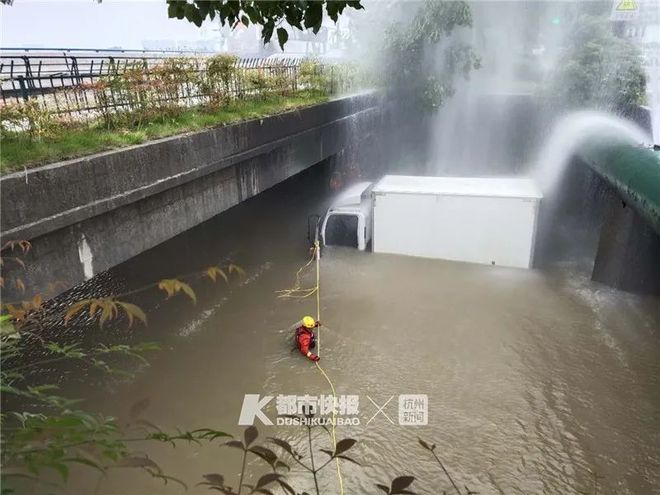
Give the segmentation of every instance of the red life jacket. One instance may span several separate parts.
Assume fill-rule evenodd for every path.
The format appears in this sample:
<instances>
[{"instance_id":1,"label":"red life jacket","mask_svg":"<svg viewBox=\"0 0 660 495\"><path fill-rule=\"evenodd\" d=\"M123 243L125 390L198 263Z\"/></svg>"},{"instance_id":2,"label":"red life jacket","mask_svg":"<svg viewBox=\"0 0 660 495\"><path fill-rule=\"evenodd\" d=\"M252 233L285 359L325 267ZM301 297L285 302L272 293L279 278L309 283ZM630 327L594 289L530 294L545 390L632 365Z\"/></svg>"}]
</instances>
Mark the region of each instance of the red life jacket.
<instances>
[{"instance_id":1,"label":"red life jacket","mask_svg":"<svg viewBox=\"0 0 660 495\"><path fill-rule=\"evenodd\" d=\"M315 335L313 331L303 326L296 328L295 337L295 344L298 349L301 347L300 342L300 335L306 334L310 336L309 348L312 349L315 347Z\"/></svg>"}]
</instances>

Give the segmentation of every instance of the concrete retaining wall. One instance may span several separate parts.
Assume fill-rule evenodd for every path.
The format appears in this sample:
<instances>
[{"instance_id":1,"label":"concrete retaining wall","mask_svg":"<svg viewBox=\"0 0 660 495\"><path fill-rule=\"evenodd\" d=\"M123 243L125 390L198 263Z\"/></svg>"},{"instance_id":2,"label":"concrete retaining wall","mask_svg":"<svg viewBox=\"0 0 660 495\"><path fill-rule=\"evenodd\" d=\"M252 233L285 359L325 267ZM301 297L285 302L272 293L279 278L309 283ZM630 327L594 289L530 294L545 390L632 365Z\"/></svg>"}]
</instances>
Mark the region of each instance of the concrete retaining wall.
<instances>
[{"instance_id":1,"label":"concrete retaining wall","mask_svg":"<svg viewBox=\"0 0 660 495\"><path fill-rule=\"evenodd\" d=\"M373 142L373 135L379 133L384 120L383 102L379 94L370 93L344 98L267 118L159 140L141 145L50 165L0 178L2 215L0 223L3 239L26 239L32 241L33 249L27 262L27 273L22 278L32 291L43 292L48 284L57 281L59 292L136 255L192 227L321 161L350 147L354 149L364 143ZM4 293L5 300L17 297L10 285Z\"/></svg>"}]
</instances>

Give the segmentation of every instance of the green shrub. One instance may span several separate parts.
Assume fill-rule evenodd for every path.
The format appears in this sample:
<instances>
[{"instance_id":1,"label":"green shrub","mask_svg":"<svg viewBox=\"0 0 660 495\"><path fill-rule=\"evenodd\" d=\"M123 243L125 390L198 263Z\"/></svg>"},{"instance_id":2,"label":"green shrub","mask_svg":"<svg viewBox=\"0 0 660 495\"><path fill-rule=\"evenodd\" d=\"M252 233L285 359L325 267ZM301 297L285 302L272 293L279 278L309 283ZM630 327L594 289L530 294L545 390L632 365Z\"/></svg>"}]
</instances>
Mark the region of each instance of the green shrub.
<instances>
[{"instance_id":1,"label":"green shrub","mask_svg":"<svg viewBox=\"0 0 660 495\"><path fill-rule=\"evenodd\" d=\"M149 76L151 83L149 87L153 94L152 97L159 108L166 114L170 115L179 113L181 109L180 99L190 96L191 89L198 86L200 81L198 61L189 58L177 57L166 60L149 71Z\"/></svg>"},{"instance_id":2,"label":"green shrub","mask_svg":"<svg viewBox=\"0 0 660 495\"><path fill-rule=\"evenodd\" d=\"M267 84L269 92L282 95L287 95L292 93L295 87L294 80L288 72L286 68L277 68L270 71L270 73L267 77Z\"/></svg>"},{"instance_id":3,"label":"green shrub","mask_svg":"<svg viewBox=\"0 0 660 495\"><path fill-rule=\"evenodd\" d=\"M232 97L233 89L235 88L237 69L236 64L238 57L231 55L217 55L207 59L204 74L199 85L201 92L209 97L211 105L215 106L228 103Z\"/></svg>"},{"instance_id":4,"label":"green shrub","mask_svg":"<svg viewBox=\"0 0 660 495\"><path fill-rule=\"evenodd\" d=\"M263 93L268 89L269 85L269 81L267 76L263 70L248 70L246 79L248 84L248 90L252 93Z\"/></svg>"},{"instance_id":5,"label":"green shrub","mask_svg":"<svg viewBox=\"0 0 660 495\"><path fill-rule=\"evenodd\" d=\"M300 65L298 71L299 88L318 92L329 93L331 89L331 84L330 71L326 68L316 59L309 59L303 61Z\"/></svg>"},{"instance_id":6,"label":"green shrub","mask_svg":"<svg viewBox=\"0 0 660 495\"><path fill-rule=\"evenodd\" d=\"M0 110L0 132L3 137L10 137L19 134L27 133L30 139L39 141L47 137L54 135L57 129L57 122L50 111L36 99L31 99L20 103L12 104L3 106Z\"/></svg>"},{"instance_id":7,"label":"green shrub","mask_svg":"<svg viewBox=\"0 0 660 495\"><path fill-rule=\"evenodd\" d=\"M111 64L105 76L90 84L83 84L59 90L50 105L58 112L49 111L41 99L3 107L0 128L1 135L7 137L22 135L32 140L40 140L52 134L58 126L72 128L103 127L109 130L140 129L149 122L166 122L177 117L189 107L204 107L213 112L226 108L235 99L265 100L272 96L293 96L298 92L311 96L325 96L335 93L353 91L366 81L365 73L356 66L347 64L327 66L315 59L305 60L296 68L282 61L268 61L266 65L255 67L238 67L238 57L231 55L217 55L206 59L175 57L165 59L150 68L146 61L138 60L128 64Z\"/></svg>"}]
</instances>

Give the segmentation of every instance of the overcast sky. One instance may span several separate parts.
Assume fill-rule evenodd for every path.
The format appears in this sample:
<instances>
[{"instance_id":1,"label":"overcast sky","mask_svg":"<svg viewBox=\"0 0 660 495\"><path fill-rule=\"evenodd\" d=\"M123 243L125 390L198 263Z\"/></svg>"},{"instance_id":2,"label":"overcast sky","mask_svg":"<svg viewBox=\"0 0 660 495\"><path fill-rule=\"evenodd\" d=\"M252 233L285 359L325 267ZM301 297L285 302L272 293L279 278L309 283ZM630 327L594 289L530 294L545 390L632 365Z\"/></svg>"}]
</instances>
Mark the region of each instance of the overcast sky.
<instances>
[{"instance_id":1,"label":"overcast sky","mask_svg":"<svg viewBox=\"0 0 660 495\"><path fill-rule=\"evenodd\" d=\"M199 28L184 20L172 19L167 18L167 6L164 0L104 0L100 5L93 0L48 0L44 1L24 0L15 0L12 6L0 5L1 25L0 35L2 47L20 47L25 46L87 48L105 48L116 46L127 48L142 49L142 40L166 39L183 40L192 40L199 39L201 34Z\"/></svg>"}]
</instances>

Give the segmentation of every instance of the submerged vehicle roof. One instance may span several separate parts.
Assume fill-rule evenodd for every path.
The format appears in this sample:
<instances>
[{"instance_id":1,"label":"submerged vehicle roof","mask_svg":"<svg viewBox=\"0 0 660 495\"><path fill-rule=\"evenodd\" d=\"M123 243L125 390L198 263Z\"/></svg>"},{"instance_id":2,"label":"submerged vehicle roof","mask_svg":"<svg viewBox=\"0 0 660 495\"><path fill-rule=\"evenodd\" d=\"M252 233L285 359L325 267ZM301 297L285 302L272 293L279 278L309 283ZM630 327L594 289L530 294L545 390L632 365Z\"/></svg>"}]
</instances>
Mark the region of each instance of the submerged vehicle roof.
<instances>
[{"instance_id":1,"label":"submerged vehicle roof","mask_svg":"<svg viewBox=\"0 0 660 495\"><path fill-rule=\"evenodd\" d=\"M335 199L331 205L331 209L334 209L349 206L360 206L363 195L372 184L371 182L360 182L350 186L339 194Z\"/></svg>"},{"instance_id":2,"label":"submerged vehicle roof","mask_svg":"<svg viewBox=\"0 0 660 495\"><path fill-rule=\"evenodd\" d=\"M512 177L442 177L420 176L407 176L387 175L374 185L373 190L374 194L397 193L424 194L438 194L472 196L525 198L536 199L542 198L542 193L534 181L528 178Z\"/></svg>"}]
</instances>

